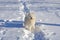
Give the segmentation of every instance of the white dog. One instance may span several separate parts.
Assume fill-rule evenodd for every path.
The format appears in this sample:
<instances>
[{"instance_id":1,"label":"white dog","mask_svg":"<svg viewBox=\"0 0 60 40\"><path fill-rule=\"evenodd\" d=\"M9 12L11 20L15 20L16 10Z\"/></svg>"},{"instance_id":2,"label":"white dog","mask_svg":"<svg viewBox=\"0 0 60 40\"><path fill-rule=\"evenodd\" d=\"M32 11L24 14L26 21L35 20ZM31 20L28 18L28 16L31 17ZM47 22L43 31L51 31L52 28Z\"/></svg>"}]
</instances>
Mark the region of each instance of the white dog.
<instances>
[{"instance_id":1,"label":"white dog","mask_svg":"<svg viewBox=\"0 0 60 40\"><path fill-rule=\"evenodd\" d=\"M32 32L33 32L35 28L35 24L36 18L35 14L33 12L31 13L27 13L29 14L25 15L25 20L24 24L26 29Z\"/></svg>"}]
</instances>

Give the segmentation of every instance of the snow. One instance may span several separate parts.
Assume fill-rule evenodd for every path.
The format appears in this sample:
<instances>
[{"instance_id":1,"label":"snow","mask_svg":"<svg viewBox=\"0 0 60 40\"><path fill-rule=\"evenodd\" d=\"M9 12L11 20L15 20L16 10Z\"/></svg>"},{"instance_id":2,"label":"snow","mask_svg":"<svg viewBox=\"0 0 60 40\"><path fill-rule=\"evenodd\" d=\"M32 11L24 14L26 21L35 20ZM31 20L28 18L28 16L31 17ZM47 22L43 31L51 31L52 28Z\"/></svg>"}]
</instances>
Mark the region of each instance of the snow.
<instances>
[{"instance_id":1,"label":"snow","mask_svg":"<svg viewBox=\"0 0 60 40\"><path fill-rule=\"evenodd\" d=\"M0 37L1 39L0 40L28 40L29 39L29 40L32 40L34 35L33 35L33 33L31 33L31 32L23 28L4 28L4 30L2 30L2 32L0 31L2 33L2 35L0 34L1 36ZM3 33L5 29L5 34L3 35ZM3 29L3 28L2 28Z\"/></svg>"},{"instance_id":2,"label":"snow","mask_svg":"<svg viewBox=\"0 0 60 40\"><path fill-rule=\"evenodd\" d=\"M0 40L28 40L29 39L29 40L60 40L60 32L59 31L60 31L60 26L57 26L55 24L59 24L60 25L60 0L0 0L0 19L4 20L4 22L0 22L0 25L6 25L2 27L0 26ZM11 21L21 21L21 20L24 21L25 14L24 13L28 13L29 11L34 11L36 15L36 20L37 22L40 22L39 26L38 24L36 26L41 28L41 31L39 32L36 31L35 33L32 33L29 31L23 28L18 28L16 27L17 25L14 25L12 26L12 25L7 25L7 24L9 24L8 22L7 24L4 23L8 20L13 23L12 24L17 24L18 23L19 24L18 22L15 23ZM48 24L54 24L54 25L48 25L46 24L47 22ZM40 23L45 23L45 25ZM22 27L22 24L20 24L21 27ZM9 28L5 26L9 26ZM15 26L15 27L12 27ZM19 25L18 26L19 26Z\"/></svg>"},{"instance_id":3,"label":"snow","mask_svg":"<svg viewBox=\"0 0 60 40\"><path fill-rule=\"evenodd\" d=\"M37 32L32 33L24 28L1 28L0 33L0 37L1 39L0 40L29 40L27 39L32 40L48 40L50 38L44 36L48 36L49 35L50 37L51 31L50 34L46 35L45 33L48 33L46 32L44 33L43 31Z\"/></svg>"}]
</instances>

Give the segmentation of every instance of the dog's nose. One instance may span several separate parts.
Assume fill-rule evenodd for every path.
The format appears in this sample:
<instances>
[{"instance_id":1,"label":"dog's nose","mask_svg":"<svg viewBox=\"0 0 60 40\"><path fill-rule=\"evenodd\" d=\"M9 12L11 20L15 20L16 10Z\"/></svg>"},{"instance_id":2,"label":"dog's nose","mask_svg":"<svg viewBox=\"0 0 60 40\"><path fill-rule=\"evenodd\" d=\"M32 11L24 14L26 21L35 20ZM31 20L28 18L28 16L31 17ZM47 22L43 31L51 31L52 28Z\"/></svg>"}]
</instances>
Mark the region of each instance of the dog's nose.
<instances>
[{"instance_id":1,"label":"dog's nose","mask_svg":"<svg viewBox=\"0 0 60 40\"><path fill-rule=\"evenodd\" d=\"M30 16L30 19L32 19L32 16Z\"/></svg>"},{"instance_id":2,"label":"dog's nose","mask_svg":"<svg viewBox=\"0 0 60 40\"><path fill-rule=\"evenodd\" d=\"M32 20L32 17L31 18Z\"/></svg>"}]
</instances>

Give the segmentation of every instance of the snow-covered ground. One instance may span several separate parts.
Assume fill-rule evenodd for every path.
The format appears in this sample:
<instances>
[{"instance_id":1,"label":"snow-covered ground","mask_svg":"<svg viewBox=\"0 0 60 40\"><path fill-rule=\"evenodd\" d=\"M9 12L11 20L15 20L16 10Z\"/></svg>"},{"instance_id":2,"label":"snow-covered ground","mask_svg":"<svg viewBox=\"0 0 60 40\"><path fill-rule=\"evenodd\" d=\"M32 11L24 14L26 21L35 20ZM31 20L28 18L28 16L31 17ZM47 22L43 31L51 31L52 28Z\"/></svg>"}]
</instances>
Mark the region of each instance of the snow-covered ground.
<instances>
[{"instance_id":1,"label":"snow-covered ground","mask_svg":"<svg viewBox=\"0 0 60 40\"><path fill-rule=\"evenodd\" d=\"M40 24L36 26L39 26L41 28L41 32L38 33L34 33L38 35L35 35L35 39L34 40L46 40L47 39L47 40L60 40L60 33L59 30L60 30L60 26L58 26L58 23L60 25L60 0L0 0L0 19L4 20L4 21L9 20L11 22L13 20L19 21L21 20L24 21L24 17L25 16L24 13L30 12L29 11L34 11L36 15L36 22L40 22L40 23L48 23L48 24L54 24L54 25L44 25L44 24ZM26 40L28 40L31 37L32 39L31 40L33 39L34 34L30 33L29 31L26 34L28 33L30 34L28 39L26 38L23 39L23 38L19 38L22 37L23 34L22 34L22 31L23 31L23 33L25 33L24 31L25 31L25 29L21 29L21 28L15 28L13 27L13 28L0 27L0 40L24 40L25 39ZM30 36L30 35L33 35L33 36ZM56 26L55 24L57 24ZM2 25L0 24L0 25ZM26 5L25 5L26 4ZM26 7L27 6L27 7ZM27 30L26 30L27 31ZM25 35L26 36L26 35Z\"/></svg>"}]
</instances>

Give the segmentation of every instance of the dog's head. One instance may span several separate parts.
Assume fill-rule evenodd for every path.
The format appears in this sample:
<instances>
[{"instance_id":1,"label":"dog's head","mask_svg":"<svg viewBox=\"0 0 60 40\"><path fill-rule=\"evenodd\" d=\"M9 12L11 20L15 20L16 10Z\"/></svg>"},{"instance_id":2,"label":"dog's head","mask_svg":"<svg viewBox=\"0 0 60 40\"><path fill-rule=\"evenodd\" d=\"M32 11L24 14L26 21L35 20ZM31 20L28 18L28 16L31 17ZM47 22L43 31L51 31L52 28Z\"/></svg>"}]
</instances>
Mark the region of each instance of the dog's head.
<instances>
[{"instance_id":1,"label":"dog's head","mask_svg":"<svg viewBox=\"0 0 60 40\"><path fill-rule=\"evenodd\" d=\"M29 19L32 20L36 18L34 13L32 12L33 13L29 13L28 16Z\"/></svg>"}]
</instances>

